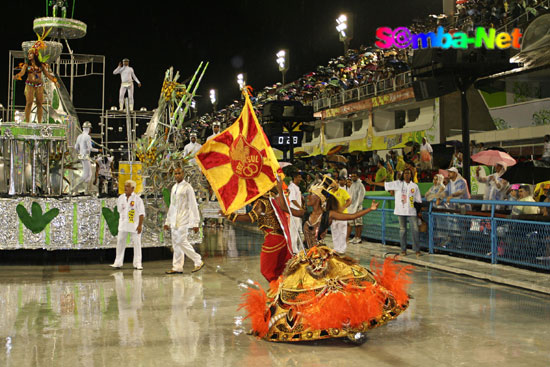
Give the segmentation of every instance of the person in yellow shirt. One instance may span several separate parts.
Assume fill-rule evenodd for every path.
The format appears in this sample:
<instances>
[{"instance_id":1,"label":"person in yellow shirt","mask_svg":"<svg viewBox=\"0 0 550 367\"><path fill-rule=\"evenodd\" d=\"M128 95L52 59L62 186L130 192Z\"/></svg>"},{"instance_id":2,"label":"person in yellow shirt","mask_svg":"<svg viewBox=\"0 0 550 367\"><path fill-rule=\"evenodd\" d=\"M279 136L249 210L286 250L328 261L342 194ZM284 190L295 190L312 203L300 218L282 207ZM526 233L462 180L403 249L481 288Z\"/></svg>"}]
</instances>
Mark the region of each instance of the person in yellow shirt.
<instances>
[{"instance_id":1,"label":"person in yellow shirt","mask_svg":"<svg viewBox=\"0 0 550 367\"><path fill-rule=\"evenodd\" d=\"M333 220L331 224L331 231L333 243L333 247L334 251L341 254L345 253L347 245L346 241L347 231L347 221L343 220ZM348 213L347 209L351 204L351 198L348 192L344 188L339 187L338 182L333 180L330 185L331 194L337 199L339 206L339 212L344 213Z\"/></svg>"}]
</instances>

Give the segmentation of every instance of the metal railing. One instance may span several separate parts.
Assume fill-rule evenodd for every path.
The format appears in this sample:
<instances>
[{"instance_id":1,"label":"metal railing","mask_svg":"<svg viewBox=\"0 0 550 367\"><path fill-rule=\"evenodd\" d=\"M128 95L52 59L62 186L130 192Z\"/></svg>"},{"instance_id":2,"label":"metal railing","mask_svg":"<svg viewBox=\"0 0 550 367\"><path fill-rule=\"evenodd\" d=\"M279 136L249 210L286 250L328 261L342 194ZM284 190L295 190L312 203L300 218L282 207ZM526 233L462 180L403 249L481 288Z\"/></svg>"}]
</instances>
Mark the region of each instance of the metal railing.
<instances>
[{"instance_id":1,"label":"metal railing","mask_svg":"<svg viewBox=\"0 0 550 367\"><path fill-rule=\"evenodd\" d=\"M412 79L410 71L402 73L390 78L367 84L335 94L317 99L312 102L312 105L315 112L325 109L341 106L353 102L359 101L367 98L385 94L412 86Z\"/></svg>"},{"instance_id":2,"label":"metal railing","mask_svg":"<svg viewBox=\"0 0 550 367\"><path fill-rule=\"evenodd\" d=\"M531 268L550 270L550 220L544 221L542 216L537 216L529 220L495 214L495 205L518 206L533 206L550 208L550 203L498 201L464 200L454 199L450 203L481 205L485 204L490 205L492 209L488 212L476 212L472 214L462 214L454 212L434 211L433 202L429 203L428 211L423 211L423 219L428 225L428 231L420 233L420 248L428 251L432 254L436 251L441 253L458 254L480 259L489 260L494 264L503 263L518 265ZM378 210L370 213L363 217L363 237L380 241L383 245L389 242L400 242L398 217L393 214L393 197L365 196L366 200L382 201ZM408 235L408 244L413 243L410 229Z\"/></svg>"}]
</instances>

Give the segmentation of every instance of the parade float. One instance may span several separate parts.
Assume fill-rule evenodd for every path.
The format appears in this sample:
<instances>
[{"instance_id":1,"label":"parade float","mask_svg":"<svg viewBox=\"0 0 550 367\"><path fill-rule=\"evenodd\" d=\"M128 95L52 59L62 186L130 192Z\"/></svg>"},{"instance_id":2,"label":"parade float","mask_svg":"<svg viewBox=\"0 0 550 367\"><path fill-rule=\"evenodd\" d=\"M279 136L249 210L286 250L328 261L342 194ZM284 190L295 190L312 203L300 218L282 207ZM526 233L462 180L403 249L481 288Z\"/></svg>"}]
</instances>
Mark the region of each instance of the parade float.
<instances>
[{"instance_id":1,"label":"parade float","mask_svg":"<svg viewBox=\"0 0 550 367\"><path fill-rule=\"evenodd\" d=\"M115 248L119 215L116 209L116 197L98 197L97 193L86 190L86 195L75 195L75 187L83 173L82 159L75 150L75 142L83 130L72 98L75 78L96 75L102 75L101 141L94 141L94 146L101 148L105 156L110 150L103 141L105 121L110 111L104 109L105 81L105 56L77 54L69 47L69 40L83 38L87 31L87 24L67 15L67 10L55 2L53 15L35 19L33 25L38 40L23 42L21 51L10 50L8 103L5 117L0 124L0 214L3 225L0 231L0 250L25 249L68 250ZM184 123L187 112L208 65L201 63L187 85L178 82L179 74L171 68L166 72L158 107L153 114L145 135L139 139L131 125L132 117L128 111L123 114L128 134L128 161L120 162L113 183L113 191L127 179L135 179L146 207L146 216L142 240L142 247L162 247L170 245L162 228L169 203L169 188L173 184L172 171L177 164L186 164L188 159L178 148L182 137L177 133ZM198 197L209 199L200 170L194 166L186 165L186 178L196 189ZM22 106L15 102L22 94L25 87L26 104ZM202 232L189 238L193 242L202 241ZM212 216L217 216L217 211L211 209ZM90 157L92 169L96 164ZM68 53L62 53L65 44Z\"/></svg>"}]
</instances>

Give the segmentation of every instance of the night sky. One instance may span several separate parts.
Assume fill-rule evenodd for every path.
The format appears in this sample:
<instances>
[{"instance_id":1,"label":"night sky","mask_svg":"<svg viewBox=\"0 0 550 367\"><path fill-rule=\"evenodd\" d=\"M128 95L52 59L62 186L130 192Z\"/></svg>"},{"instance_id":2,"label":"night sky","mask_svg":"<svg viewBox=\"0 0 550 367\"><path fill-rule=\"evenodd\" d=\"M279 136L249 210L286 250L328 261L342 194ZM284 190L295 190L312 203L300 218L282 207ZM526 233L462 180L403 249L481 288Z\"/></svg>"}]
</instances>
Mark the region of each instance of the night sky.
<instances>
[{"instance_id":1,"label":"night sky","mask_svg":"<svg viewBox=\"0 0 550 367\"><path fill-rule=\"evenodd\" d=\"M369 0L329 1L323 0L251 1L247 0L216 2L201 1L189 2L118 0L104 1L76 0L75 18L88 24L88 35L83 39L69 41L75 53L106 55L106 107L118 105L118 92L120 77L111 74L121 59L127 56L143 86L135 92L136 108L146 106L149 110L156 107L165 70L172 65L186 78L192 74L201 60L211 61L198 93L204 97L198 99L199 113L210 112L209 88L219 89L219 109L239 97L236 75L240 72L247 72L247 83L259 89L280 81L281 75L275 62L275 53L282 48L290 49L290 67L285 80L291 81L310 71L314 71L317 65L326 65L329 59L343 54L343 48L335 29L335 20L341 12L352 12L355 16L354 39L350 46L373 45L375 29L380 26L407 26L415 17L424 18L433 13L442 13L442 0L407 0L375 1ZM0 81L0 102L5 105L7 100L8 49L20 50L21 41L36 39L32 29L32 19L46 15L45 0L14 1L2 4L2 49L5 54L0 59L4 77ZM76 82L75 103L76 107L99 107L89 96L101 95L100 79L88 83Z\"/></svg>"}]
</instances>

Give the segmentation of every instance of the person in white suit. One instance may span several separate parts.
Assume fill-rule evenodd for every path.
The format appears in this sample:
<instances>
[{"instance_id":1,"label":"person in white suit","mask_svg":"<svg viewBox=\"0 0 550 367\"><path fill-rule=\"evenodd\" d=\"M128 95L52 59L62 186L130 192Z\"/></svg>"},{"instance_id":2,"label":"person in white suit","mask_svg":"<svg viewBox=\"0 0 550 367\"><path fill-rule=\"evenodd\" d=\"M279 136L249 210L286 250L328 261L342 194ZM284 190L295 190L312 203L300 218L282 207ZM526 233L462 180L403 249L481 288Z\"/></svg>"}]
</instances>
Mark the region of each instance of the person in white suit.
<instances>
[{"instance_id":1,"label":"person in white suit","mask_svg":"<svg viewBox=\"0 0 550 367\"><path fill-rule=\"evenodd\" d=\"M138 88L142 86L136 75L133 68L129 66L129 59L125 58L118 66L113 72L114 75L120 74L121 78L121 85L119 93L119 102L120 110L124 110L124 99L126 92L128 93L129 105L130 112L134 110L134 99L133 95L134 91L134 81L138 84Z\"/></svg>"},{"instance_id":2,"label":"person in white suit","mask_svg":"<svg viewBox=\"0 0 550 367\"><path fill-rule=\"evenodd\" d=\"M114 263L110 266L116 268L122 268L127 238L129 234L134 245L134 252L133 265L135 269L142 270L141 234L143 227L143 222L145 215L144 205L142 199L134 191L136 187L136 182L132 180L126 180L124 187L125 193L119 196L117 203L117 209L120 214L117 240L116 257Z\"/></svg>"},{"instance_id":3,"label":"person in white suit","mask_svg":"<svg viewBox=\"0 0 550 367\"><path fill-rule=\"evenodd\" d=\"M184 146L184 156L186 157L190 157L189 163L194 164L195 164L195 156L197 152L201 149L202 145L197 142L197 134L193 131L190 135L190 142Z\"/></svg>"},{"instance_id":4,"label":"person in white suit","mask_svg":"<svg viewBox=\"0 0 550 367\"><path fill-rule=\"evenodd\" d=\"M89 134L92 125L89 121L85 121L82 126L82 133L78 136L74 147L78 155L78 157L82 165L82 175L74 187L74 191L78 192L77 190L81 184L84 184L85 193L88 193L88 187L91 180L92 175L91 171L90 154L92 152L98 152L99 150L92 147L92 142L91 138Z\"/></svg>"},{"instance_id":5,"label":"person in white suit","mask_svg":"<svg viewBox=\"0 0 550 367\"><path fill-rule=\"evenodd\" d=\"M184 173L182 168L178 167L174 170L174 176L177 183L172 187L170 205L164 227L165 230L171 230L173 251L173 261L171 270L166 271L167 274L182 274L185 256L188 256L194 263L194 268L191 272L198 272L204 265L201 256L196 252L191 244L188 240L188 231L191 227L196 234L199 230L200 216L194 191L191 185L184 180Z\"/></svg>"}]
</instances>

